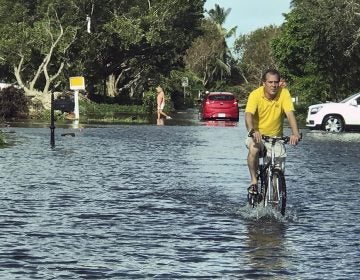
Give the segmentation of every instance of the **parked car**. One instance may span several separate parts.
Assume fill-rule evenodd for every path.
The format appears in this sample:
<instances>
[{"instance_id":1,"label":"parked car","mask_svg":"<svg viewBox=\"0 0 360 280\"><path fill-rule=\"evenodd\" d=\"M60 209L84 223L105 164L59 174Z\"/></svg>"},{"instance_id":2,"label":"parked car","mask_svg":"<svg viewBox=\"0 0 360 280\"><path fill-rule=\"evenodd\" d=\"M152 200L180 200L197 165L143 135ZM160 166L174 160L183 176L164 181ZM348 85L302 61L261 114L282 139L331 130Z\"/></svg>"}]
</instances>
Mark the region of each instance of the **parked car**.
<instances>
[{"instance_id":1,"label":"parked car","mask_svg":"<svg viewBox=\"0 0 360 280\"><path fill-rule=\"evenodd\" d=\"M356 129L360 129L360 92L355 94L354 94L338 103L326 103L313 105L308 108L308 112L306 122L306 126L312 129L319 129L331 132L341 132L347 130Z\"/></svg>"},{"instance_id":2,"label":"parked car","mask_svg":"<svg viewBox=\"0 0 360 280\"><path fill-rule=\"evenodd\" d=\"M233 93L227 92L209 92L203 98L200 111L200 115L202 120L224 120L239 121L239 114L238 101L236 97Z\"/></svg>"}]
</instances>

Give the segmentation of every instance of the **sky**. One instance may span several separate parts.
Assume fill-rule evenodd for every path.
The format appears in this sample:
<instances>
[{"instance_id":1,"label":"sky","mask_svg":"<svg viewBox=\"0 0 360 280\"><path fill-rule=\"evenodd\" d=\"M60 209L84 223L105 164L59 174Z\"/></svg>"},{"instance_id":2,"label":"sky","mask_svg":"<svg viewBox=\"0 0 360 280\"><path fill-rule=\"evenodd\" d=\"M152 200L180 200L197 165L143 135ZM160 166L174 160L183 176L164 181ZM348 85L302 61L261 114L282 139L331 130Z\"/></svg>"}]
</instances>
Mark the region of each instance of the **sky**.
<instances>
[{"instance_id":1,"label":"sky","mask_svg":"<svg viewBox=\"0 0 360 280\"><path fill-rule=\"evenodd\" d=\"M249 33L258 29L272 24L280 26L284 21L283 13L288 13L290 10L290 4L291 0L206 0L205 9L209 10L215 7L215 3L225 10L231 7L231 11L226 20L224 27L229 30L231 27L237 26L236 36ZM233 43L235 38L229 39L230 47Z\"/></svg>"}]
</instances>

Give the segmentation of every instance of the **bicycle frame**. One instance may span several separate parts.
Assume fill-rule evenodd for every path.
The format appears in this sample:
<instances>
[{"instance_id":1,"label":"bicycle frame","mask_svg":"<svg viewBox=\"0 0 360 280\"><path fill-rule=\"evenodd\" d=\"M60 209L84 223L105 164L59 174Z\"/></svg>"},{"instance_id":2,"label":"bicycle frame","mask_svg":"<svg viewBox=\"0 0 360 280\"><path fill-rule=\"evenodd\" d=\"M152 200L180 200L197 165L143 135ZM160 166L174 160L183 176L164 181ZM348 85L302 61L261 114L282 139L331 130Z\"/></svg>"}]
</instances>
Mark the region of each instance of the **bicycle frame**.
<instances>
[{"instance_id":1,"label":"bicycle frame","mask_svg":"<svg viewBox=\"0 0 360 280\"><path fill-rule=\"evenodd\" d=\"M268 139L270 140L271 145L271 149L270 158L264 169L265 173L264 175L267 177L265 181L267 185L265 189L264 202L265 207L272 203L277 202L280 200L279 184L274 184L273 179L274 181L273 174L275 167L276 169L275 162L275 145L276 143L279 139L278 138L265 138L264 141L268 141ZM280 138L281 141L283 139L281 138ZM276 198L273 196L277 196ZM264 156L267 157L267 155Z\"/></svg>"}]
</instances>

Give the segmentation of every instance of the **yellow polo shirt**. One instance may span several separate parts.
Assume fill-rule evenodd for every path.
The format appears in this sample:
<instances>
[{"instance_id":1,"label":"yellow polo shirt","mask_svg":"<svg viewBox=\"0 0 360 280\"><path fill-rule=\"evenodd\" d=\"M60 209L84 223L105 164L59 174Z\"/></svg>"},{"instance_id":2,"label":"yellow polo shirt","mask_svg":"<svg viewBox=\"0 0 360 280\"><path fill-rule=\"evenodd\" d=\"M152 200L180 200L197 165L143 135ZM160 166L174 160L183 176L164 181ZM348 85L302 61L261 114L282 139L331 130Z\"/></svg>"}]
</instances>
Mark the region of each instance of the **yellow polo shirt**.
<instances>
[{"instance_id":1,"label":"yellow polo shirt","mask_svg":"<svg viewBox=\"0 0 360 280\"><path fill-rule=\"evenodd\" d=\"M245 112L253 113L254 117L254 128L264 135L273 136L283 136L283 123L285 112L294 111L294 107L289 91L285 88L279 88L279 92L274 100L268 100L265 96L264 89L263 85L250 93L245 110Z\"/></svg>"}]
</instances>

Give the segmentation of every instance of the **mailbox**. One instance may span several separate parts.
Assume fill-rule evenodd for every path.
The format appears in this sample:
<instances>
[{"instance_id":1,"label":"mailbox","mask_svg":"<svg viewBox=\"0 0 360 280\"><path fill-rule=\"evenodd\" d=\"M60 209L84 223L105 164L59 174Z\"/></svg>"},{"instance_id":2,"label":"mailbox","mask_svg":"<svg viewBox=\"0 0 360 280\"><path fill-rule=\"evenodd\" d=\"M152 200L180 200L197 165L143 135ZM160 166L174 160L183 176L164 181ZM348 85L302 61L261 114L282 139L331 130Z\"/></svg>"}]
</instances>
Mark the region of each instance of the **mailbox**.
<instances>
[{"instance_id":1,"label":"mailbox","mask_svg":"<svg viewBox=\"0 0 360 280\"><path fill-rule=\"evenodd\" d=\"M68 112L66 113L74 112L75 103L74 100L73 100L69 98L62 98L58 99L55 99L53 102L53 109L55 110L59 110L62 112Z\"/></svg>"}]
</instances>

